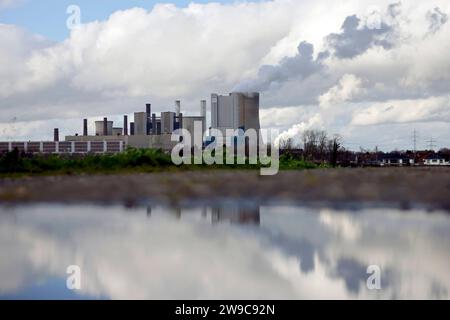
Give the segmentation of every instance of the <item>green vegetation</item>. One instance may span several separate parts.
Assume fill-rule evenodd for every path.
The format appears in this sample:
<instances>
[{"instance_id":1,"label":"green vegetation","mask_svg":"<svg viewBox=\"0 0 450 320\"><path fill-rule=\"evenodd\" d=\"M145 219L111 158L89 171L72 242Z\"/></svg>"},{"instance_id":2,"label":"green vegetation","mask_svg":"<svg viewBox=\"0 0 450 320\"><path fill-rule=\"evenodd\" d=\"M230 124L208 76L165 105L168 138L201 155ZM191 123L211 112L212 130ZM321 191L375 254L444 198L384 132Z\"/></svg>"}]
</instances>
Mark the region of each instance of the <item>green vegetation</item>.
<instances>
[{"instance_id":1,"label":"green vegetation","mask_svg":"<svg viewBox=\"0 0 450 320\"><path fill-rule=\"evenodd\" d=\"M0 158L0 173L6 174L17 173L35 174L52 173L111 172L121 170L126 170L134 168L138 168L143 171L150 171L170 167L172 164L170 156L158 150L148 149L130 149L125 152L116 154L75 156L65 155L25 155L16 150L3 154Z\"/></svg>"},{"instance_id":2,"label":"green vegetation","mask_svg":"<svg viewBox=\"0 0 450 320\"><path fill-rule=\"evenodd\" d=\"M69 174L90 173L143 172L148 172L174 170L228 169L240 169L249 170L261 168L261 164L254 165L250 164L240 165L236 164L230 165L225 164L209 166L205 164L201 165L188 165L176 166L172 163L170 155L159 150L149 149L135 149L131 148L124 152L117 154L87 155L80 156L62 155L29 155L22 153L17 150L0 155L0 175L12 176L17 175ZM312 163L301 160L296 160L292 156L286 155L280 157L280 170L290 170L311 169L319 167Z\"/></svg>"},{"instance_id":3,"label":"green vegetation","mask_svg":"<svg viewBox=\"0 0 450 320\"><path fill-rule=\"evenodd\" d=\"M329 167L326 165L318 165L314 163L306 161L302 159L297 159L295 158L291 155L287 154L280 157L280 170L296 170L309 169L313 169L321 167L326 168L324 167Z\"/></svg>"}]
</instances>

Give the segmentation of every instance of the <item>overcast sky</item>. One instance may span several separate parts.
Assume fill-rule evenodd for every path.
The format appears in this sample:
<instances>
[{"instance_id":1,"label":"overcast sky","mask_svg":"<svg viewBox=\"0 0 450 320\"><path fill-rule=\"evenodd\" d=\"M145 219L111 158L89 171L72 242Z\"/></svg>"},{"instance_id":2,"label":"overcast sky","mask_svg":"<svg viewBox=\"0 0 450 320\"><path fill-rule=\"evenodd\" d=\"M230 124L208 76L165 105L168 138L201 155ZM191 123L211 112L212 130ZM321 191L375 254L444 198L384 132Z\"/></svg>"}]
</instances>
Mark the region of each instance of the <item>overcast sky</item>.
<instances>
[{"instance_id":1,"label":"overcast sky","mask_svg":"<svg viewBox=\"0 0 450 320\"><path fill-rule=\"evenodd\" d=\"M51 139L53 127L59 127L63 135L81 132L83 116L92 120L105 116L116 118L144 108L146 102L151 102L157 112L173 108L173 101L181 98L184 114L199 114L199 101L210 97L211 92L227 93L233 90L261 91L261 117L263 128L279 128L284 137L298 138L305 129L316 128L343 135L347 148L411 149L413 145L413 129L418 131L418 148L424 148L432 136L436 141L436 147L450 146L450 0L419 1L355 0L333 1L324 0L224 1L176 1L164 4L148 0L112 1L0 0L0 140L25 139ZM73 3L81 9L81 24L69 30L67 7Z\"/></svg>"}]
</instances>

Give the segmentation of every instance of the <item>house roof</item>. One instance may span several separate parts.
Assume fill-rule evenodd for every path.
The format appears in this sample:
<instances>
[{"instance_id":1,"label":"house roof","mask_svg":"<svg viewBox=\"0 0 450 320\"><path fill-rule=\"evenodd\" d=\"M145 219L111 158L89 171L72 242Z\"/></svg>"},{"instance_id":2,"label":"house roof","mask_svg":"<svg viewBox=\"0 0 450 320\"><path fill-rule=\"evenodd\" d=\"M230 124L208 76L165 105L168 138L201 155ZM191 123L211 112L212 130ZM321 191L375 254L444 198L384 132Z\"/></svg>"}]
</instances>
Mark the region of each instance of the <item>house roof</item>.
<instances>
[{"instance_id":1,"label":"house roof","mask_svg":"<svg viewBox=\"0 0 450 320\"><path fill-rule=\"evenodd\" d=\"M424 158L427 160L445 160L445 157L441 155L437 154L431 154L427 156Z\"/></svg>"},{"instance_id":2,"label":"house roof","mask_svg":"<svg viewBox=\"0 0 450 320\"><path fill-rule=\"evenodd\" d=\"M399 159L405 160L409 160L409 157L405 155L399 154L386 154L381 156L381 159L392 160L401 160Z\"/></svg>"}]
</instances>

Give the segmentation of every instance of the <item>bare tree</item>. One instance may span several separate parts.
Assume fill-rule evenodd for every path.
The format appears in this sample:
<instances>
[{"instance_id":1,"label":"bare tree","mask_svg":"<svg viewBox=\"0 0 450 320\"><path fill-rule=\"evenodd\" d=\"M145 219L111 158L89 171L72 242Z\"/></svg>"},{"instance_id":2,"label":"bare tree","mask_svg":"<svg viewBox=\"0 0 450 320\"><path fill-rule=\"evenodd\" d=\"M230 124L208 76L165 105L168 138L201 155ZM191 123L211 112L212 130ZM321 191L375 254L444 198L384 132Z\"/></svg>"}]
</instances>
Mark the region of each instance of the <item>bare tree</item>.
<instances>
[{"instance_id":1,"label":"bare tree","mask_svg":"<svg viewBox=\"0 0 450 320\"><path fill-rule=\"evenodd\" d=\"M320 161L324 162L327 150L328 137L326 132L322 130L307 130L303 133L302 138L303 144L305 157L310 160Z\"/></svg>"},{"instance_id":2,"label":"bare tree","mask_svg":"<svg viewBox=\"0 0 450 320\"><path fill-rule=\"evenodd\" d=\"M317 144L318 142L317 149L317 153L318 158L322 163L325 161L325 157L327 152L328 138L327 133L324 131L318 131L317 134Z\"/></svg>"},{"instance_id":3,"label":"bare tree","mask_svg":"<svg viewBox=\"0 0 450 320\"><path fill-rule=\"evenodd\" d=\"M330 163L334 168L337 164L339 148L340 150L342 143L342 137L339 135L334 135L332 139L329 140L329 149L330 159Z\"/></svg>"},{"instance_id":4,"label":"bare tree","mask_svg":"<svg viewBox=\"0 0 450 320\"><path fill-rule=\"evenodd\" d=\"M303 134L302 138L303 140L304 154L306 158L310 160L314 160L315 152L316 154L317 144L317 138L318 134L317 131L313 130L306 130Z\"/></svg>"},{"instance_id":5,"label":"bare tree","mask_svg":"<svg viewBox=\"0 0 450 320\"><path fill-rule=\"evenodd\" d=\"M294 149L294 143L292 138L281 138L279 144L280 150L290 150Z\"/></svg>"}]
</instances>

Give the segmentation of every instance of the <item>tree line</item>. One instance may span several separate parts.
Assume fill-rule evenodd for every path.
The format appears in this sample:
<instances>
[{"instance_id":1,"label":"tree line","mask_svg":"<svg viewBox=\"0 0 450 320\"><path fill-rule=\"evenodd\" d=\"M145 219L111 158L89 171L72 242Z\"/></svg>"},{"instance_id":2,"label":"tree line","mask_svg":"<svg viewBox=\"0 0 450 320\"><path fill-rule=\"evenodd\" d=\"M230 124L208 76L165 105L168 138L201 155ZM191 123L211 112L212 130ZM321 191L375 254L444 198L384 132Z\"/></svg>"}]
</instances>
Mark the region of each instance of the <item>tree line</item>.
<instances>
[{"instance_id":1,"label":"tree line","mask_svg":"<svg viewBox=\"0 0 450 320\"><path fill-rule=\"evenodd\" d=\"M279 143L280 152L285 155L290 155L294 157L300 157L304 160L324 164L328 163L333 166L336 166L340 152L345 151L342 147L342 137L338 135L329 136L325 130L305 130L301 137L301 142L295 142L293 138L289 138L281 139Z\"/></svg>"}]
</instances>

